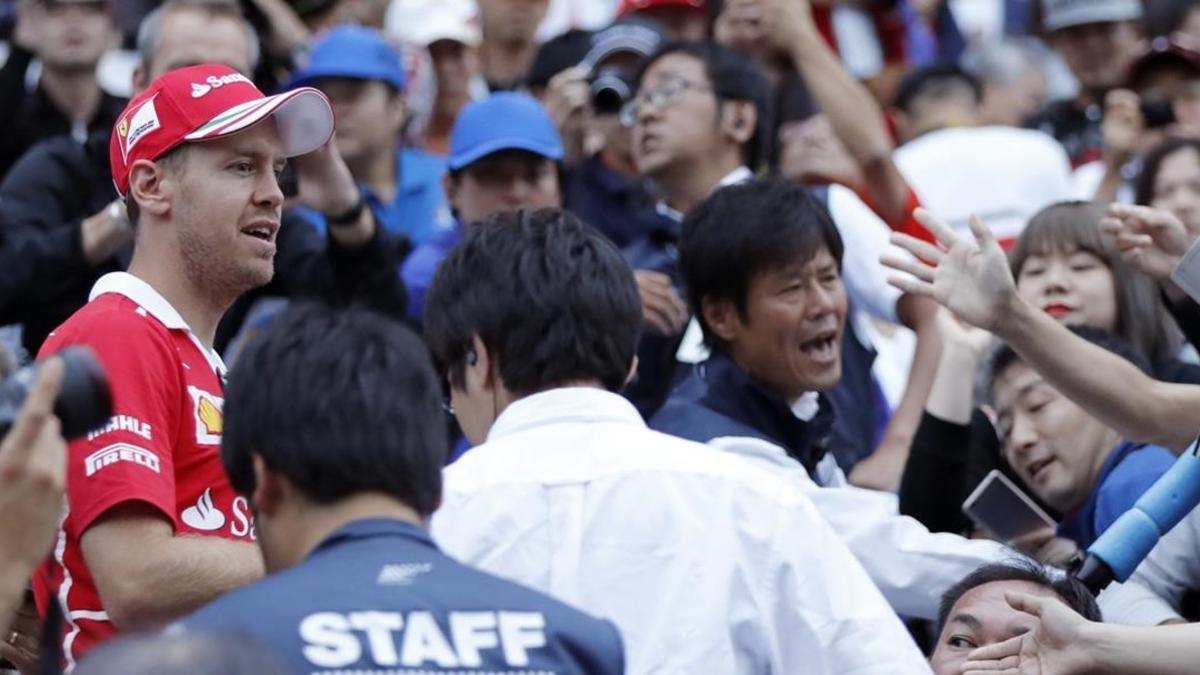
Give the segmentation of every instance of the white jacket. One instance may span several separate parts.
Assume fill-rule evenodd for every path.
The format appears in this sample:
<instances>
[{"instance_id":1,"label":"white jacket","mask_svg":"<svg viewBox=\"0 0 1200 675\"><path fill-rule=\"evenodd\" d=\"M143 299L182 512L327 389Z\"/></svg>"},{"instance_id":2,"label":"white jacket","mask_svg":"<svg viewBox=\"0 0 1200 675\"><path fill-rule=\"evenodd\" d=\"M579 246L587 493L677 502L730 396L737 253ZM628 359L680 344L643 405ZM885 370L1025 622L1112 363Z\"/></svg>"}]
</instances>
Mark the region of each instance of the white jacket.
<instances>
[{"instance_id":1,"label":"white jacket","mask_svg":"<svg viewBox=\"0 0 1200 675\"><path fill-rule=\"evenodd\" d=\"M629 674L729 675L750 674L832 674L845 675L929 673L927 663L886 601L808 498L789 483L712 448L649 430L627 400L605 391L581 388L552 390L521 399L502 411L484 442L446 469L443 503L432 520L432 535L446 552L470 564L533 587L615 623L623 634Z\"/></svg>"}]
</instances>

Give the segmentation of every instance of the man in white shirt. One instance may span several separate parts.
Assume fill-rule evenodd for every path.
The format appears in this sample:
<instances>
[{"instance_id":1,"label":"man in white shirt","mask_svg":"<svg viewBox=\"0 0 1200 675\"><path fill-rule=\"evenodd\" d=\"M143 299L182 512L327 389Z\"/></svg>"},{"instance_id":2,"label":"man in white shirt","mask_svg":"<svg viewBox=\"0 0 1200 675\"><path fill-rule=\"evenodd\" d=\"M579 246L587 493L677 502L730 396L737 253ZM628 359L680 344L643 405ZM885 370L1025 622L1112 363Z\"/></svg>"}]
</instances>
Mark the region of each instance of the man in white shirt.
<instances>
[{"instance_id":1,"label":"man in white shirt","mask_svg":"<svg viewBox=\"0 0 1200 675\"><path fill-rule=\"evenodd\" d=\"M1070 160L1060 144L1042 131L1003 126L980 126L981 86L977 78L955 65L939 65L917 70L902 80L895 99L895 117L898 130L905 143L895 152L894 160L924 206L944 217L955 228L966 233L971 214L981 216L1006 248L1018 237L1030 217L1044 207L1073 195Z\"/></svg>"},{"instance_id":2,"label":"man in white shirt","mask_svg":"<svg viewBox=\"0 0 1200 675\"><path fill-rule=\"evenodd\" d=\"M443 503L431 522L434 537L448 553L484 569L534 587L617 623L627 646L628 673L925 673L928 667L882 596L808 499L787 483L728 454L648 430L632 405L616 394L631 372L641 312L631 270L611 244L564 211L506 214L470 231L444 261L428 294L425 335L437 360L447 371L455 416L475 448L446 470Z\"/></svg>"}]
</instances>

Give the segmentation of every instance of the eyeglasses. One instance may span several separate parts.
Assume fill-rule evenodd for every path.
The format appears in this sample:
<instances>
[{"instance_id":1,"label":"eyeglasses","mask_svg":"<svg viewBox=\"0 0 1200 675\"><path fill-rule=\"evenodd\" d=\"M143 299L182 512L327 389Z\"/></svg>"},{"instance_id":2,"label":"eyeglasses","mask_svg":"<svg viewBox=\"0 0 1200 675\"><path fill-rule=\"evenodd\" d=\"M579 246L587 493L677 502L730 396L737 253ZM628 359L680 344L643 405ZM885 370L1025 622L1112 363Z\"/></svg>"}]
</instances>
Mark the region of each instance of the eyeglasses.
<instances>
[{"instance_id":1,"label":"eyeglasses","mask_svg":"<svg viewBox=\"0 0 1200 675\"><path fill-rule=\"evenodd\" d=\"M643 106L652 105L658 108L668 107L678 101L684 92L691 90L713 92L711 87L679 78L673 78L665 81L655 89L640 93L621 108L619 115L619 122L626 127L632 127L635 123Z\"/></svg>"}]
</instances>

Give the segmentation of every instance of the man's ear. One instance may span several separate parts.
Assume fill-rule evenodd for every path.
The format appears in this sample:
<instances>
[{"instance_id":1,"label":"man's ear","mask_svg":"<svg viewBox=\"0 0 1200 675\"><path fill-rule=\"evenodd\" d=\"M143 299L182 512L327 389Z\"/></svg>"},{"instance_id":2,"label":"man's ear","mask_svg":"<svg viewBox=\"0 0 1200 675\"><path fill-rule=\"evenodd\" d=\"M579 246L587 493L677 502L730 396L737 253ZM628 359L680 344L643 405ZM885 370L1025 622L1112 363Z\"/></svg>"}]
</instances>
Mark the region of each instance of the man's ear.
<instances>
[{"instance_id":1,"label":"man's ear","mask_svg":"<svg viewBox=\"0 0 1200 675\"><path fill-rule=\"evenodd\" d=\"M279 511L283 503L286 492L282 476L268 467L262 457L256 454L252 456L253 470L255 478L255 487L253 492L250 496L250 502L256 513L260 513L269 517Z\"/></svg>"},{"instance_id":2,"label":"man's ear","mask_svg":"<svg viewBox=\"0 0 1200 675\"><path fill-rule=\"evenodd\" d=\"M130 169L128 193L133 196L142 213L150 213L157 216L164 216L170 211L171 201L171 189L164 168L151 161L142 159L135 162Z\"/></svg>"},{"instance_id":3,"label":"man's ear","mask_svg":"<svg viewBox=\"0 0 1200 675\"><path fill-rule=\"evenodd\" d=\"M717 337L726 342L732 342L743 326L742 319L732 301L724 298L717 298L705 297L701 303L701 310L706 323L709 328Z\"/></svg>"},{"instance_id":4,"label":"man's ear","mask_svg":"<svg viewBox=\"0 0 1200 675\"><path fill-rule=\"evenodd\" d=\"M403 131L406 122L408 107L405 95L401 93L394 93L391 97L388 104L389 126L397 130L397 132Z\"/></svg>"},{"instance_id":5,"label":"man's ear","mask_svg":"<svg viewBox=\"0 0 1200 675\"><path fill-rule=\"evenodd\" d=\"M721 124L723 132L740 145L747 143L754 135L757 124L757 111L753 103L746 101L726 101L722 103L723 109Z\"/></svg>"},{"instance_id":6,"label":"man's ear","mask_svg":"<svg viewBox=\"0 0 1200 675\"><path fill-rule=\"evenodd\" d=\"M468 356L465 366L465 379L467 390L486 390L495 389L499 382L499 374L493 371L499 366L478 335L474 335L472 351Z\"/></svg>"}]
</instances>

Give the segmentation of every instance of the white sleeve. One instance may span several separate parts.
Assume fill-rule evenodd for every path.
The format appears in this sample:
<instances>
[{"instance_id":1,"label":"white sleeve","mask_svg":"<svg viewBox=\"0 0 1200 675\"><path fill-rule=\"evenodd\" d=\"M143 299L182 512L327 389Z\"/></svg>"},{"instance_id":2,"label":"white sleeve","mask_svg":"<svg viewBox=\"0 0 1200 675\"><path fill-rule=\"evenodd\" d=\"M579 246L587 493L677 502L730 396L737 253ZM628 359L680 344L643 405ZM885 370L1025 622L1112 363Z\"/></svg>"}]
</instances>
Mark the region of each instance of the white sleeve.
<instances>
[{"instance_id":1,"label":"white sleeve","mask_svg":"<svg viewBox=\"0 0 1200 675\"><path fill-rule=\"evenodd\" d=\"M844 243L843 276L849 297L856 308L865 311L873 317L897 324L896 304L902 292L887 283L888 272L879 261L882 254L899 252L889 241L889 228L852 190L839 185L831 185L828 191L828 209Z\"/></svg>"},{"instance_id":2,"label":"white sleeve","mask_svg":"<svg viewBox=\"0 0 1200 675\"><path fill-rule=\"evenodd\" d=\"M1162 538L1125 584L1113 585L1098 597L1104 619L1109 622L1136 625L1156 625L1167 619L1178 618L1181 599L1186 591L1200 588L1200 509L1195 509Z\"/></svg>"},{"instance_id":3,"label":"white sleeve","mask_svg":"<svg viewBox=\"0 0 1200 675\"><path fill-rule=\"evenodd\" d=\"M969 539L953 534L931 532L917 520L899 513L897 498L894 494L862 489L846 484L826 487L818 486L797 462L787 459L783 450L760 439L725 437L708 442L711 447L738 455L777 476L805 494L897 613L915 618L936 619L942 593L984 564L1020 560L1020 554L994 541Z\"/></svg>"},{"instance_id":4,"label":"white sleeve","mask_svg":"<svg viewBox=\"0 0 1200 675\"><path fill-rule=\"evenodd\" d=\"M770 623L765 632L771 641L771 673L828 673L866 675L929 673L929 666L898 617L855 558L809 500L793 492L792 508L783 510L775 528L760 603L768 609L763 618Z\"/></svg>"},{"instance_id":5,"label":"white sleeve","mask_svg":"<svg viewBox=\"0 0 1200 675\"><path fill-rule=\"evenodd\" d=\"M983 565L1021 559L1020 554L996 542L985 540L972 540L955 534L931 532L917 520L899 513L896 495L849 486L821 488L811 484L805 491L845 544L861 563L896 612L906 616L936 620L941 596L946 590Z\"/></svg>"}]
</instances>

